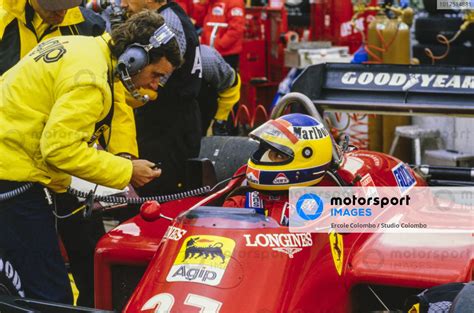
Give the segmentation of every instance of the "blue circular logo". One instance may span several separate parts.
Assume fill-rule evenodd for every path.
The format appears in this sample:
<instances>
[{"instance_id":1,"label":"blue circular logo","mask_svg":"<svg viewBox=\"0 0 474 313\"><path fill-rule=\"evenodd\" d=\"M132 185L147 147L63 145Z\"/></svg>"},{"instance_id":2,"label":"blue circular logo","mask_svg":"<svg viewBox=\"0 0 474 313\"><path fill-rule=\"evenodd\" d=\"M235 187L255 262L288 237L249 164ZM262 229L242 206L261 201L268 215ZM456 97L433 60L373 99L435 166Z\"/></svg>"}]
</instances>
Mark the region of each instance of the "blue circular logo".
<instances>
[{"instance_id":1,"label":"blue circular logo","mask_svg":"<svg viewBox=\"0 0 474 313\"><path fill-rule=\"evenodd\" d=\"M323 211L323 200L319 196L315 194L309 193L310 194L305 194L299 198L296 204L296 209L298 214L302 219L307 220L314 220L320 217Z\"/></svg>"}]
</instances>

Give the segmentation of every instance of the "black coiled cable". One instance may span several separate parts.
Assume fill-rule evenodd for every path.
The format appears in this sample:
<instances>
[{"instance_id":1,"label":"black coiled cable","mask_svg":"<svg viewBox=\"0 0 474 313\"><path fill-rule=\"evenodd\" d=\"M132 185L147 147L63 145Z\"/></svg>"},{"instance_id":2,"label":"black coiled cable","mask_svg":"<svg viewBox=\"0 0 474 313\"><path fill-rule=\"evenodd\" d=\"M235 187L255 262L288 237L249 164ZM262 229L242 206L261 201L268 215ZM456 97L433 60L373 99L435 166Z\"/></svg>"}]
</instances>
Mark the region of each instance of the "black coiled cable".
<instances>
[{"instance_id":1,"label":"black coiled cable","mask_svg":"<svg viewBox=\"0 0 474 313\"><path fill-rule=\"evenodd\" d=\"M188 197L197 196L202 195L207 193L212 189L208 186L206 186L195 189L174 194L157 196L128 198L121 196L101 196L93 194L92 196L94 201L98 201L108 203L138 204L141 204L147 201L157 201L160 203L182 199ZM81 198L87 198L91 196L90 192L85 192L69 187L68 190L69 193Z\"/></svg>"},{"instance_id":2,"label":"black coiled cable","mask_svg":"<svg viewBox=\"0 0 474 313\"><path fill-rule=\"evenodd\" d=\"M3 193L0 193L0 202L6 201L11 199L25 192L33 186L33 183L29 182L11 191Z\"/></svg>"}]
</instances>

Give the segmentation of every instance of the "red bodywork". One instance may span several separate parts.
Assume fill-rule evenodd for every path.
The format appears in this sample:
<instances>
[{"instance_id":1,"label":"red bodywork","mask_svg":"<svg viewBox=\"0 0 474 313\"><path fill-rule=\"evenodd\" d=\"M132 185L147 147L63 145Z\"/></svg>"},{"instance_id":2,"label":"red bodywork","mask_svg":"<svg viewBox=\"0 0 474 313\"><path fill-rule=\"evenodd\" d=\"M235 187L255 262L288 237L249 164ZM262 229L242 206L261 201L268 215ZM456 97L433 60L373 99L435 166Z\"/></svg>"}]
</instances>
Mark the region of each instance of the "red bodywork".
<instances>
[{"instance_id":1,"label":"red bodywork","mask_svg":"<svg viewBox=\"0 0 474 313\"><path fill-rule=\"evenodd\" d=\"M175 228L187 231L173 240L161 238L171 223L163 219L147 223L138 215L110 232L100 240L96 252L95 287L97 308L110 309L117 305L113 299L120 282L114 281L111 269L116 265L133 266L149 266L123 311L130 312L198 312L203 307L213 312L348 312L363 308L361 291L368 285L388 290L414 290L450 282L472 280L473 256L471 235L440 235L392 234L388 233L364 234L353 233L343 235L342 273L338 275L328 234L311 234L309 238L297 239L271 218L266 221L242 218L234 211L246 209L216 208L216 210L231 210L228 216L185 213L180 215L172 224ZM221 281L215 286L193 282L167 282L173 263L184 259L183 251L186 239L210 235L233 240L235 244ZM383 154L367 151L354 151L346 154L338 174L347 182L355 182L355 187L360 184L358 178L370 174L376 186L397 186L391 170L401 161ZM215 205L230 191L241 185L242 178L235 178L222 190L206 198L194 198L162 204L163 214L173 217L188 209L206 205ZM286 238L286 242L299 243L303 249L283 252L273 249L271 244L266 245L264 240L257 244L257 237ZM414 173L418 186L426 185L423 179ZM327 174L321 185L334 185ZM236 174L245 172L244 166Z\"/></svg>"}]
</instances>

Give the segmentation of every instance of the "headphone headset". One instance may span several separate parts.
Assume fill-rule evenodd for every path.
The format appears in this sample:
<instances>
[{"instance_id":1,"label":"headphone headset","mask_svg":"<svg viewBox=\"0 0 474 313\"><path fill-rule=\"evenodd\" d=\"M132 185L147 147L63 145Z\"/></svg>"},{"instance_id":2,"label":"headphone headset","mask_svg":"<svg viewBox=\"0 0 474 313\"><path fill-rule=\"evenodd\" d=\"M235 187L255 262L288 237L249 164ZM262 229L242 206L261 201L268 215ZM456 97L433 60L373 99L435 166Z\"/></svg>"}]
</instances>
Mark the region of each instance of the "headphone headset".
<instances>
[{"instance_id":1,"label":"headphone headset","mask_svg":"<svg viewBox=\"0 0 474 313\"><path fill-rule=\"evenodd\" d=\"M116 71L125 87L132 95L136 99L144 103L146 103L149 99L149 95L141 95L136 88L131 79L131 76L138 74L141 70L149 64L149 51L154 48L158 48L163 45L167 44L175 35L167 25L165 24L159 27L149 39L149 44L145 45L134 43L128 46L123 53L119 56Z\"/></svg>"}]
</instances>

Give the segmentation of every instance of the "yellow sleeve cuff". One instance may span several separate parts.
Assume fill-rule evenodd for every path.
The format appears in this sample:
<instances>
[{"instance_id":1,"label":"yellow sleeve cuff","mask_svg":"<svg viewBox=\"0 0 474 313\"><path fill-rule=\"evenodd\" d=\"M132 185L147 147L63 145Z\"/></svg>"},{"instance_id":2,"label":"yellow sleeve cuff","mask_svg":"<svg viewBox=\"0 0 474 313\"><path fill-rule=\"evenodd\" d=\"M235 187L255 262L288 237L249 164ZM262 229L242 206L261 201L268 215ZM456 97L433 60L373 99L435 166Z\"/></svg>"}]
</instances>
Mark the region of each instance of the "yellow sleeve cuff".
<instances>
[{"instance_id":1,"label":"yellow sleeve cuff","mask_svg":"<svg viewBox=\"0 0 474 313\"><path fill-rule=\"evenodd\" d=\"M227 120L229 114L233 107L240 99L240 92L241 82L240 77L238 73L236 73L237 82L227 89L223 91L218 94L218 106L217 111L214 118L217 120Z\"/></svg>"}]
</instances>

